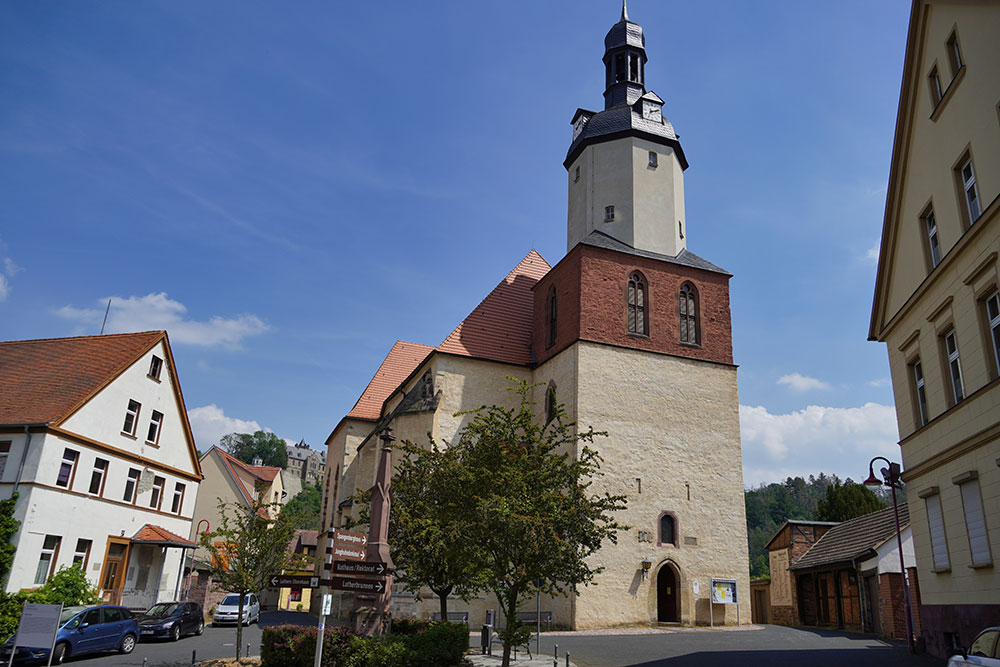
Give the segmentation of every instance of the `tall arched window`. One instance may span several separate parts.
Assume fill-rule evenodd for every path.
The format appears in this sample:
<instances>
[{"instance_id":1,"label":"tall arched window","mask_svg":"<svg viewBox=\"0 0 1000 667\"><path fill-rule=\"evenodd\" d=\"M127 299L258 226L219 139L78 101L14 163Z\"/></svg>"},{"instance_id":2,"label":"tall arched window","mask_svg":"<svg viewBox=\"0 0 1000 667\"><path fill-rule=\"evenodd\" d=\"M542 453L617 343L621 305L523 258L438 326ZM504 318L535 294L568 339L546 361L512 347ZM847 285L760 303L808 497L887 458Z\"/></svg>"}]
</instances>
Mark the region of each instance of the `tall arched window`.
<instances>
[{"instance_id":1,"label":"tall arched window","mask_svg":"<svg viewBox=\"0 0 1000 667\"><path fill-rule=\"evenodd\" d=\"M634 334L648 334L648 319L647 314L648 292L647 284L641 273L635 272L629 276L627 290L627 332Z\"/></svg>"},{"instance_id":2,"label":"tall arched window","mask_svg":"<svg viewBox=\"0 0 1000 667\"><path fill-rule=\"evenodd\" d=\"M680 288L679 299L680 340L682 343L699 344L699 334L697 304L695 289L690 283L686 283Z\"/></svg>"},{"instance_id":3,"label":"tall arched window","mask_svg":"<svg viewBox=\"0 0 1000 667\"><path fill-rule=\"evenodd\" d=\"M546 394L546 424L555 418L557 410L556 387L555 383L550 381L547 387Z\"/></svg>"},{"instance_id":4,"label":"tall arched window","mask_svg":"<svg viewBox=\"0 0 1000 667\"><path fill-rule=\"evenodd\" d=\"M557 325L557 302L555 288L553 285L549 290L548 301L548 326L547 347L551 347L556 343Z\"/></svg>"},{"instance_id":5,"label":"tall arched window","mask_svg":"<svg viewBox=\"0 0 1000 667\"><path fill-rule=\"evenodd\" d=\"M659 524L659 545L671 544L676 546L677 542L676 537L676 520L673 514L668 512L663 512L660 517Z\"/></svg>"}]
</instances>

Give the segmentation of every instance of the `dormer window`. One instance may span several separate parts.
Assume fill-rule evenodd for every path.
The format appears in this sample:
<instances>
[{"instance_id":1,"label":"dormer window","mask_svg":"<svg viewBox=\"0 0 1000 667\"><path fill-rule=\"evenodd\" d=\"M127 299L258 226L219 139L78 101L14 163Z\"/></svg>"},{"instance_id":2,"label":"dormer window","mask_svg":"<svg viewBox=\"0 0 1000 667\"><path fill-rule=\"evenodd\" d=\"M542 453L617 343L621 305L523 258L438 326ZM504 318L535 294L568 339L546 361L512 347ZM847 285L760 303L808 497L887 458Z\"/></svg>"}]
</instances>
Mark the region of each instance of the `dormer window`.
<instances>
[{"instance_id":1,"label":"dormer window","mask_svg":"<svg viewBox=\"0 0 1000 667\"><path fill-rule=\"evenodd\" d=\"M151 359L148 375L151 378L155 380L159 380L163 363L162 359L155 355L153 355Z\"/></svg>"}]
</instances>

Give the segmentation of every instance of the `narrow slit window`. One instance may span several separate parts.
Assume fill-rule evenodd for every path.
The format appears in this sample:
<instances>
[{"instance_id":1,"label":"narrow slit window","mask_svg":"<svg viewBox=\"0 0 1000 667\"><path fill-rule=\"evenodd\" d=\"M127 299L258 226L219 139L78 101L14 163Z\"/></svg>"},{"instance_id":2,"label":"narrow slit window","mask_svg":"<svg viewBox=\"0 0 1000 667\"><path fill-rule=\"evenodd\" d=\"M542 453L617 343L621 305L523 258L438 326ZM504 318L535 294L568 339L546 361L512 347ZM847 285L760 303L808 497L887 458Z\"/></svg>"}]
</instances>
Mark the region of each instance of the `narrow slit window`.
<instances>
[{"instance_id":1,"label":"narrow slit window","mask_svg":"<svg viewBox=\"0 0 1000 667\"><path fill-rule=\"evenodd\" d=\"M548 336L547 347L551 347L555 345L557 334L557 299L555 289L553 286L549 291L548 308Z\"/></svg>"},{"instance_id":2,"label":"narrow slit window","mask_svg":"<svg viewBox=\"0 0 1000 667\"><path fill-rule=\"evenodd\" d=\"M964 389L956 337L955 331L951 330L946 334L944 338L949 374L951 379L953 400L956 404L964 399Z\"/></svg>"},{"instance_id":3,"label":"narrow slit window","mask_svg":"<svg viewBox=\"0 0 1000 667\"><path fill-rule=\"evenodd\" d=\"M917 426L921 427L927 424L928 418L924 378L920 361L918 360L911 365L911 371L916 399L917 411Z\"/></svg>"},{"instance_id":4,"label":"narrow slit window","mask_svg":"<svg viewBox=\"0 0 1000 667\"><path fill-rule=\"evenodd\" d=\"M579 181L580 177L580 167L576 165L574 173L574 182L575 182Z\"/></svg>"},{"instance_id":5,"label":"narrow slit window","mask_svg":"<svg viewBox=\"0 0 1000 667\"><path fill-rule=\"evenodd\" d=\"M994 359L996 365L996 369L1000 374L1000 292L995 292L986 299L986 307L988 323L992 344Z\"/></svg>"},{"instance_id":6,"label":"narrow slit window","mask_svg":"<svg viewBox=\"0 0 1000 667\"><path fill-rule=\"evenodd\" d=\"M943 97L943 91L937 67L934 67L929 74L929 88L933 105L935 108L940 102Z\"/></svg>"},{"instance_id":7,"label":"narrow slit window","mask_svg":"<svg viewBox=\"0 0 1000 667\"><path fill-rule=\"evenodd\" d=\"M933 211L929 211L924 219L928 238L930 256L931 260L932 268L937 266L941 260L941 252L935 216Z\"/></svg>"},{"instance_id":8,"label":"narrow slit window","mask_svg":"<svg viewBox=\"0 0 1000 667\"><path fill-rule=\"evenodd\" d=\"M953 32L947 42L947 49L953 77L960 71L964 64L956 33Z\"/></svg>"},{"instance_id":9,"label":"narrow slit window","mask_svg":"<svg viewBox=\"0 0 1000 667\"><path fill-rule=\"evenodd\" d=\"M130 399L128 405L122 431L123 433L134 436L135 434L138 417L141 408L141 404L134 400Z\"/></svg>"},{"instance_id":10,"label":"narrow slit window","mask_svg":"<svg viewBox=\"0 0 1000 667\"><path fill-rule=\"evenodd\" d=\"M163 414L159 411L153 410L151 414L151 420L148 429L146 441L152 444L157 444L161 428L163 418Z\"/></svg>"}]
</instances>

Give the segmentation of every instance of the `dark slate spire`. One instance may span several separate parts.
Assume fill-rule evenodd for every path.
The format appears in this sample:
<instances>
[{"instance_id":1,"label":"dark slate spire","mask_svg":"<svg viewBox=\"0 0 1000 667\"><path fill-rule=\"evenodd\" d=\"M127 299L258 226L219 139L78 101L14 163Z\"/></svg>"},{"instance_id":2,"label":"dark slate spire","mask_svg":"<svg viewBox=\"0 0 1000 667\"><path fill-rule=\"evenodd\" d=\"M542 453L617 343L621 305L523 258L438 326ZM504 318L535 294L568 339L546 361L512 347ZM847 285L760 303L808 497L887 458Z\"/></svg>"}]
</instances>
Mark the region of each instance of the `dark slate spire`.
<instances>
[{"instance_id":1,"label":"dark slate spire","mask_svg":"<svg viewBox=\"0 0 1000 667\"><path fill-rule=\"evenodd\" d=\"M646 91L644 85L644 69L647 58L644 47L644 36L641 26L629 20L626 5L623 0L621 19L610 29L605 38L605 54L603 59L606 69L605 109L610 109L617 106L634 104Z\"/></svg>"}]
</instances>

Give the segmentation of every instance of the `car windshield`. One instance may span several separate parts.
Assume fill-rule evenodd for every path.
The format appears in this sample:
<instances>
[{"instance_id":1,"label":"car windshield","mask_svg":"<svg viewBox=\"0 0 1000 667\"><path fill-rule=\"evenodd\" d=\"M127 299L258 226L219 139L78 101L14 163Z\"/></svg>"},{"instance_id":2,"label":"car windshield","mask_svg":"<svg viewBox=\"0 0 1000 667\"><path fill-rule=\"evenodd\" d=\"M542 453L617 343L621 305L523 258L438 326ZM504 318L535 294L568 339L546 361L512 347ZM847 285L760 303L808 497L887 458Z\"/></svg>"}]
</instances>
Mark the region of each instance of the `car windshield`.
<instances>
[{"instance_id":1,"label":"car windshield","mask_svg":"<svg viewBox=\"0 0 1000 667\"><path fill-rule=\"evenodd\" d=\"M66 625L72 628L79 624L79 619L75 619L74 623L70 624L66 623L71 620L84 609L87 607L73 606L63 608L60 615L59 622L60 626Z\"/></svg>"},{"instance_id":2,"label":"car windshield","mask_svg":"<svg viewBox=\"0 0 1000 667\"><path fill-rule=\"evenodd\" d=\"M226 606L238 606L239 604L240 596L237 594L231 594L226 596L220 604ZM250 600L248 595L247 602Z\"/></svg>"},{"instance_id":3,"label":"car windshield","mask_svg":"<svg viewBox=\"0 0 1000 667\"><path fill-rule=\"evenodd\" d=\"M145 612L142 616L153 618L172 616L178 608L178 603L161 603L155 605Z\"/></svg>"}]
</instances>

